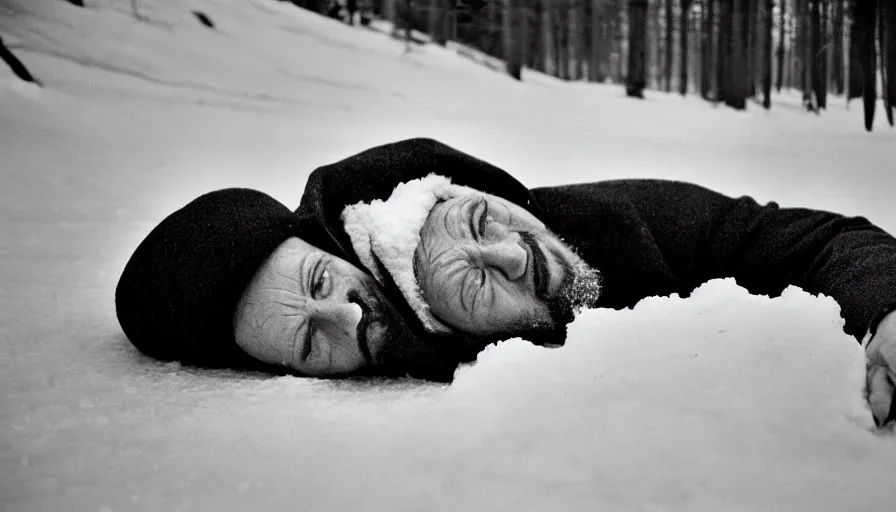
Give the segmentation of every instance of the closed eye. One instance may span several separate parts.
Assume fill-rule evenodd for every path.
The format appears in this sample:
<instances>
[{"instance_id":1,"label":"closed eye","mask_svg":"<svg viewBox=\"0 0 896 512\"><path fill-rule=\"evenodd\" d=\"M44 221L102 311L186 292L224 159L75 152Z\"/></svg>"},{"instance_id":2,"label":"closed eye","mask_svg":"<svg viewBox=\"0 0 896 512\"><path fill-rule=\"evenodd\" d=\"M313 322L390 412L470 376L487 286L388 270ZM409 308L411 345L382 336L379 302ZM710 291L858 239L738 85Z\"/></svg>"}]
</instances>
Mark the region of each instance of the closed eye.
<instances>
[{"instance_id":1,"label":"closed eye","mask_svg":"<svg viewBox=\"0 0 896 512\"><path fill-rule=\"evenodd\" d=\"M480 197L473 201L468 209L468 228L472 239L479 241L484 236L484 232L488 219L488 202L484 197Z\"/></svg>"},{"instance_id":2,"label":"closed eye","mask_svg":"<svg viewBox=\"0 0 896 512\"><path fill-rule=\"evenodd\" d=\"M482 211L479 217L478 225L478 229L477 233L480 238L485 236L485 230L487 226L489 219L489 210L488 201L483 199L483 205Z\"/></svg>"},{"instance_id":3,"label":"closed eye","mask_svg":"<svg viewBox=\"0 0 896 512\"><path fill-rule=\"evenodd\" d=\"M468 299L464 301L465 305L471 316L473 316L475 312L486 285L488 273L484 267L477 269L471 269L466 280L464 292L464 296Z\"/></svg>"}]
</instances>

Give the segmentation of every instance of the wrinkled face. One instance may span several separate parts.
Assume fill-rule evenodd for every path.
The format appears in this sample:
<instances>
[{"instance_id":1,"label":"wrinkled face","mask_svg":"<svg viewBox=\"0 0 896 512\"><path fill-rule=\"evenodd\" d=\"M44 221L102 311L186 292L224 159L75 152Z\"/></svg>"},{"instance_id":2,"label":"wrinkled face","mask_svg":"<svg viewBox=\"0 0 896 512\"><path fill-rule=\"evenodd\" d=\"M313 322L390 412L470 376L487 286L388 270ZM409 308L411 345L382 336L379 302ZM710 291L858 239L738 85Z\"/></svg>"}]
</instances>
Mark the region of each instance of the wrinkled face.
<instances>
[{"instance_id":1,"label":"wrinkled face","mask_svg":"<svg viewBox=\"0 0 896 512\"><path fill-rule=\"evenodd\" d=\"M235 311L234 325L237 344L247 353L260 361L289 368L304 375L324 377L346 375L382 363L389 344L394 343L401 327L398 314L384 297L373 279L342 259L320 250L298 238L290 238L280 245L260 267L246 289Z\"/></svg>"},{"instance_id":2,"label":"wrinkled face","mask_svg":"<svg viewBox=\"0 0 896 512\"><path fill-rule=\"evenodd\" d=\"M421 242L417 250L415 263L418 283L434 315L448 325L462 332L480 336L520 333L539 326L549 328L570 315L569 310L595 304L599 293L599 274L591 269L537 219L524 209L506 200L486 194L473 194L454 198L438 203L431 211L421 231Z\"/></svg>"}]
</instances>

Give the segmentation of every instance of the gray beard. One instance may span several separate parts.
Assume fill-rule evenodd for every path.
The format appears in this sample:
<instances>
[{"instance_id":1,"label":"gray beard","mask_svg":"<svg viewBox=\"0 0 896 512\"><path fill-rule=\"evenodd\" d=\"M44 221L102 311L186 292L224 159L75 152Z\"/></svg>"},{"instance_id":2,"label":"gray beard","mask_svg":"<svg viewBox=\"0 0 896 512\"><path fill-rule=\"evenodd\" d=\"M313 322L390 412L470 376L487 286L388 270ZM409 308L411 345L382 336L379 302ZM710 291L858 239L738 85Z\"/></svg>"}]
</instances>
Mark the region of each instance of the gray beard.
<instances>
[{"instance_id":1,"label":"gray beard","mask_svg":"<svg viewBox=\"0 0 896 512\"><path fill-rule=\"evenodd\" d=\"M555 297L551 299L549 306L552 322L555 327L565 326L573 320L575 316L582 308L596 308L600 297L602 277L599 271L593 268L576 256L576 261L571 265L564 262L565 272L565 278L560 290Z\"/></svg>"},{"instance_id":2,"label":"gray beard","mask_svg":"<svg viewBox=\"0 0 896 512\"><path fill-rule=\"evenodd\" d=\"M566 326L574 320L576 315L581 309L597 307L600 296L602 278L599 271L591 267L570 248L564 245L572 256L574 261L570 262L565 258L557 258L563 268L564 277L559 290L553 297L541 297L548 305L550 319L548 321L536 322L521 330L503 334L523 338L537 345L564 345L566 336ZM537 236L528 232L520 236L530 237L530 244Z\"/></svg>"}]
</instances>

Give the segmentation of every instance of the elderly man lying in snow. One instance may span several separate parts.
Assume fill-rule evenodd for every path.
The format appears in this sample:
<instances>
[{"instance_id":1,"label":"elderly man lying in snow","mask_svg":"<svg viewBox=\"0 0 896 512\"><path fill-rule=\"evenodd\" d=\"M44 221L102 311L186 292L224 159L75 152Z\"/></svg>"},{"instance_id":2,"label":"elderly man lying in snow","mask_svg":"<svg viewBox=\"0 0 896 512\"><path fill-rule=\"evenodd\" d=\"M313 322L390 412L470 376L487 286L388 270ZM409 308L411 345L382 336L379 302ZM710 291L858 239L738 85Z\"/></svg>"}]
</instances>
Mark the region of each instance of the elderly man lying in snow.
<instances>
[{"instance_id":1,"label":"elderly man lying in snow","mask_svg":"<svg viewBox=\"0 0 896 512\"><path fill-rule=\"evenodd\" d=\"M123 273L115 296L120 324L134 346L154 357L197 365L283 369L304 375L328 377L357 374L404 375L448 381L458 362L471 359L487 342L519 336L539 344L562 344L566 326L580 307L628 308L647 296L687 295L709 279L731 277L752 293L776 296L791 284L835 299L841 307L845 332L866 343L868 396L877 423L891 418L896 364L896 266L896 239L865 220L822 211L761 206L748 197L734 199L692 184L654 180L625 180L529 189L498 168L432 140L414 139L374 148L313 172L295 213L259 191L231 189L206 194L169 216L141 243Z\"/></svg>"}]
</instances>

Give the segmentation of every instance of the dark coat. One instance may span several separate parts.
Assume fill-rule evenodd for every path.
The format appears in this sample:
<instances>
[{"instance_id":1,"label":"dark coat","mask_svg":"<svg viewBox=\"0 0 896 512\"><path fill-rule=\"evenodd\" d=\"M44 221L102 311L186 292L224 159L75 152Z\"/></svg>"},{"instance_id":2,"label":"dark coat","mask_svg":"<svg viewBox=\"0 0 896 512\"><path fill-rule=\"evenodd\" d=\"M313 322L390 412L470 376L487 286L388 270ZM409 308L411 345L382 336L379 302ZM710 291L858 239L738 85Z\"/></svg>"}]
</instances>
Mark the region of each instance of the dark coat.
<instances>
[{"instance_id":1,"label":"dark coat","mask_svg":"<svg viewBox=\"0 0 896 512\"><path fill-rule=\"evenodd\" d=\"M599 306L619 309L633 306L646 296L686 295L710 279L732 277L751 293L777 296L789 285L795 285L810 293L830 296L840 305L846 332L860 340L887 313L896 308L896 239L863 218L801 208L781 208L775 203L760 205L750 197L732 198L690 183L658 180L621 180L528 189L503 170L430 139L412 139L371 149L311 173L299 209L301 231L309 242L362 268L338 217L346 205L388 197L397 184L435 173L451 178L453 182L500 196L528 209L603 274L603 288ZM403 303L400 293L387 283L390 296Z\"/></svg>"}]
</instances>

